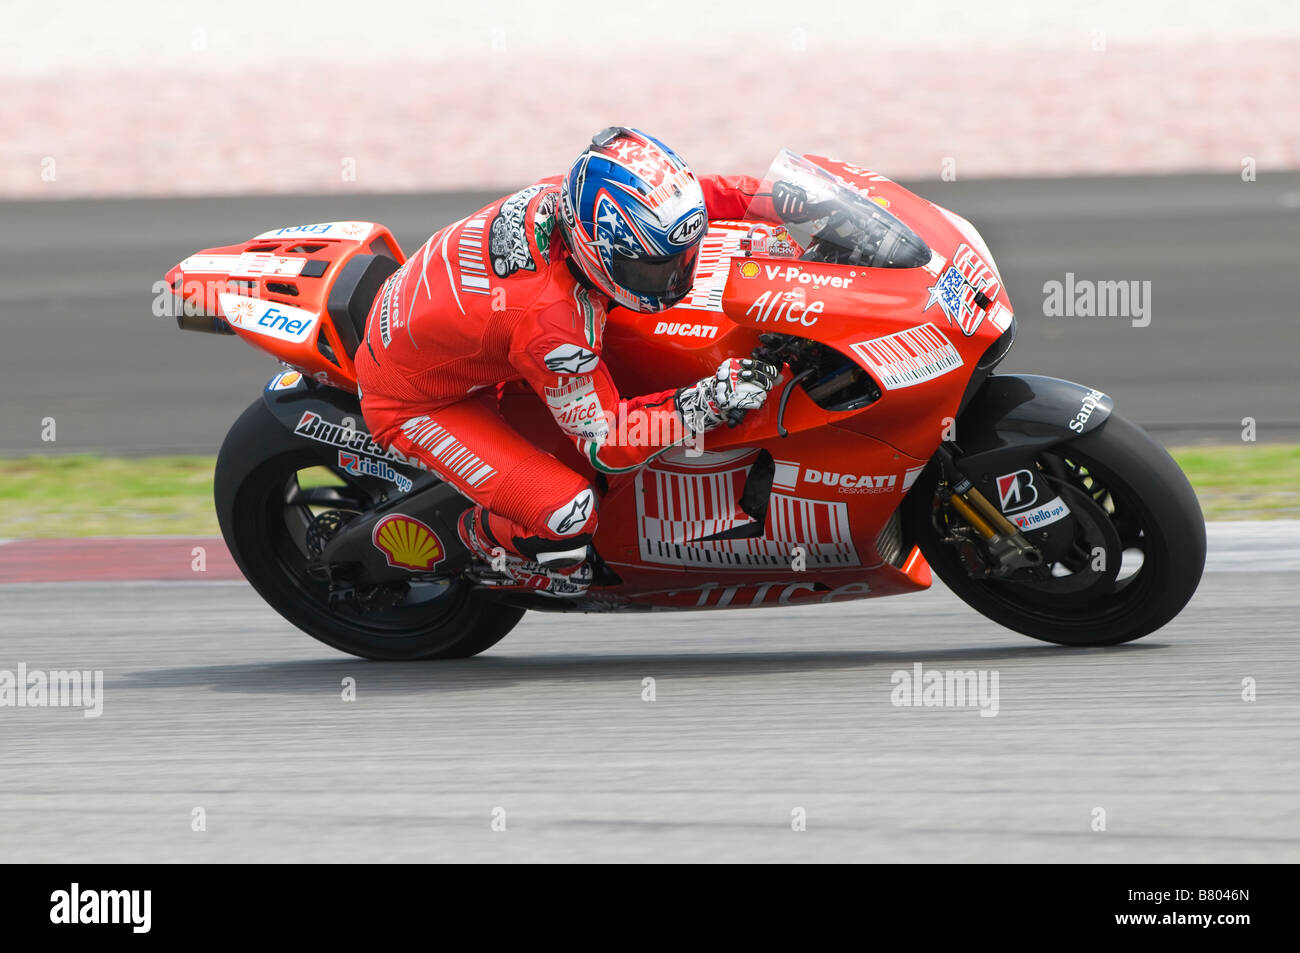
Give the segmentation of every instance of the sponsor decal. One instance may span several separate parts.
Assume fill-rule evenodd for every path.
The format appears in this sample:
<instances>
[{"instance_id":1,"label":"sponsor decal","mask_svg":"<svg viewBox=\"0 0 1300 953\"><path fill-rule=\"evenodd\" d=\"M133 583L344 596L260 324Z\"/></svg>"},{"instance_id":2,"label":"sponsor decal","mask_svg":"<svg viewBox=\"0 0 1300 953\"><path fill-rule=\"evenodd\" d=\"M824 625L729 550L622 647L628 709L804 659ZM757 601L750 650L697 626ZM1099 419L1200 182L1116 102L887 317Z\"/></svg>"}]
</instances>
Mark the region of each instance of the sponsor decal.
<instances>
[{"instance_id":1,"label":"sponsor decal","mask_svg":"<svg viewBox=\"0 0 1300 953\"><path fill-rule=\"evenodd\" d=\"M457 439L426 415L407 420L400 428L411 442L426 449L438 463L439 470L445 475L459 479L471 487L478 486L495 475L496 471Z\"/></svg>"},{"instance_id":2,"label":"sponsor decal","mask_svg":"<svg viewBox=\"0 0 1300 953\"><path fill-rule=\"evenodd\" d=\"M359 240L367 236L373 227L373 223L353 221L343 221L289 226L271 230L258 235L254 240L286 239L303 237Z\"/></svg>"},{"instance_id":3,"label":"sponsor decal","mask_svg":"<svg viewBox=\"0 0 1300 953\"><path fill-rule=\"evenodd\" d=\"M551 372L559 374L581 374L593 370L599 362L599 357L594 351L572 344L564 344L553 349L544 356L544 364Z\"/></svg>"},{"instance_id":4,"label":"sponsor decal","mask_svg":"<svg viewBox=\"0 0 1300 953\"><path fill-rule=\"evenodd\" d=\"M493 271L499 278L506 278L520 270L537 271L537 266L532 256L525 227L525 222L530 201L548 186L534 185L518 192L503 201L489 228L489 252Z\"/></svg>"},{"instance_id":5,"label":"sponsor decal","mask_svg":"<svg viewBox=\"0 0 1300 953\"><path fill-rule=\"evenodd\" d=\"M809 499L773 491L762 535L750 539L702 539L754 523L739 505L749 467L741 464L723 464L711 469L682 472L653 465L637 472L637 508L641 558L647 563L742 571L771 567L788 570L796 547L802 550L808 568L841 568L861 565L850 531L847 502Z\"/></svg>"},{"instance_id":6,"label":"sponsor decal","mask_svg":"<svg viewBox=\"0 0 1300 953\"><path fill-rule=\"evenodd\" d=\"M740 249L743 253L772 258L797 258L801 253L801 249L784 226L754 225L740 244ZM760 271L755 267L747 277L756 276Z\"/></svg>"},{"instance_id":7,"label":"sponsor decal","mask_svg":"<svg viewBox=\"0 0 1300 953\"><path fill-rule=\"evenodd\" d=\"M1001 303L1001 302L997 302L989 313L988 317L991 324L1001 332L1005 332L1011 324L1014 318L1013 312Z\"/></svg>"},{"instance_id":8,"label":"sponsor decal","mask_svg":"<svg viewBox=\"0 0 1300 953\"><path fill-rule=\"evenodd\" d=\"M800 265L764 265L764 271L768 280L773 281L779 280L787 283L797 283L815 288L831 287L838 288L849 288L856 277L856 271L850 272L848 276L841 274L826 274L813 272Z\"/></svg>"},{"instance_id":9,"label":"sponsor decal","mask_svg":"<svg viewBox=\"0 0 1300 953\"><path fill-rule=\"evenodd\" d=\"M574 535L586 525L594 510L595 498L591 489L585 489L579 493L569 502L554 512L546 524L550 530L560 536Z\"/></svg>"},{"instance_id":10,"label":"sponsor decal","mask_svg":"<svg viewBox=\"0 0 1300 953\"><path fill-rule=\"evenodd\" d=\"M1038 501L1038 490L1034 480L1033 472L1026 468L996 477L996 483L999 499L999 507L1005 514L1032 506Z\"/></svg>"},{"instance_id":11,"label":"sponsor decal","mask_svg":"<svg viewBox=\"0 0 1300 953\"><path fill-rule=\"evenodd\" d=\"M557 189L543 194L534 213L534 241L545 263L551 263L550 252L551 238L556 225L556 211L559 194Z\"/></svg>"},{"instance_id":12,"label":"sponsor decal","mask_svg":"<svg viewBox=\"0 0 1300 953\"><path fill-rule=\"evenodd\" d=\"M222 309L225 314L227 323L233 326L243 326L245 322L250 321L260 305L257 299L239 297L237 299L232 296L232 300L228 303L224 302Z\"/></svg>"},{"instance_id":13,"label":"sponsor decal","mask_svg":"<svg viewBox=\"0 0 1300 953\"><path fill-rule=\"evenodd\" d=\"M427 571L443 559L445 552L440 539L432 529L420 520L401 514L393 514L385 517L375 524L372 534L372 544L384 554L389 566L414 571Z\"/></svg>"},{"instance_id":14,"label":"sponsor decal","mask_svg":"<svg viewBox=\"0 0 1300 953\"><path fill-rule=\"evenodd\" d=\"M588 440L602 440L609 434L609 420L601 404L593 379L590 375L582 375L563 379L558 387L545 387L545 398L552 414L561 428L568 434Z\"/></svg>"},{"instance_id":15,"label":"sponsor decal","mask_svg":"<svg viewBox=\"0 0 1300 953\"><path fill-rule=\"evenodd\" d=\"M709 609L812 604L827 604L864 598L870 594L871 588L868 583L860 581L844 584L829 590L812 580L792 582L788 579L766 582L730 584L711 582L692 587L636 594L638 599L666 596L698 596L693 602L686 603L682 607Z\"/></svg>"},{"instance_id":16,"label":"sponsor decal","mask_svg":"<svg viewBox=\"0 0 1300 953\"><path fill-rule=\"evenodd\" d=\"M353 475L378 478L394 484L404 493L409 491L413 484L411 480L398 472L386 461L368 457L353 452L340 450L338 454L338 464L340 468Z\"/></svg>"},{"instance_id":17,"label":"sponsor decal","mask_svg":"<svg viewBox=\"0 0 1300 953\"><path fill-rule=\"evenodd\" d=\"M853 351L888 391L917 385L941 376L961 366L963 362L958 351L935 325L929 323L867 341L852 344Z\"/></svg>"},{"instance_id":18,"label":"sponsor decal","mask_svg":"<svg viewBox=\"0 0 1300 953\"><path fill-rule=\"evenodd\" d=\"M269 252L261 253L246 252L240 255L235 265L230 272L232 277L286 276L293 277L299 275L306 263L307 258L294 258L277 256Z\"/></svg>"},{"instance_id":19,"label":"sponsor decal","mask_svg":"<svg viewBox=\"0 0 1300 953\"><path fill-rule=\"evenodd\" d=\"M319 316L313 312L283 304L274 303L239 295L224 293L219 296L223 313L231 326L265 336L294 343L303 343L315 329Z\"/></svg>"},{"instance_id":20,"label":"sponsor decal","mask_svg":"<svg viewBox=\"0 0 1300 953\"><path fill-rule=\"evenodd\" d=\"M750 318L756 323L796 323L808 328L816 324L825 307L824 302L819 300L808 303L802 288L797 288L790 292L764 291L757 297L745 311L745 317Z\"/></svg>"},{"instance_id":21,"label":"sponsor decal","mask_svg":"<svg viewBox=\"0 0 1300 953\"><path fill-rule=\"evenodd\" d=\"M839 165L843 171L852 176L874 182L888 182L892 181L885 176L854 164L833 158L829 158L827 163ZM855 189L861 187L854 184Z\"/></svg>"},{"instance_id":22,"label":"sponsor decal","mask_svg":"<svg viewBox=\"0 0 1300 953\"><path fill-rule=\"evenodd\" d=\"M266 391L275 391L291 389L298 386L303 379L302 373L296 370L292 370L282 372L271 379L266 386Z\"/></svg>"},{"instance_id":23,"label":"sponsor decal","mask_svg":"<svg viewBox=\"0 0 1300 953\"><path fill-rule=\"evenodd\" d=\"M902 476L901 485L899 474L874 475L831 472L808 467L804 468L799 462L775 460L773 487L793 491L798 487L801 478L805 485L810 484L836 488L841 493L866 494L882 494L908 489L924 467L923 465L907 470Z\"/></svg>"},{"instance_id":24,"label":"sponsor decal","mask_svg":"<svg viewBox=\"0 0 1300 953\"><path fill-rule=\"evenodd\" d=\"M706 224L706 217L704 211L696 211L671 229L667 236L669 243L676 245L689 245L694 241Z\"/></svg>"},{"instance_id":25,"label":"sponsor decal","mask_svg":"<svg viewBox=\"0 0 1300 953\"><path fill-rule=\"evenodd\" d=\"M717 336L718 326L712 325L659 321L655 327L654 334L683 337L694 337L711 339Z\"/></svg>"},{"instance_id":26,"label":"sponsor decal","mask_svg":"<svg viewBox=\"0 0 1300 953\"><path fill-rule=\"evenodd\" d=\"M427 470L427 466L416 457L407 457L396 448L386 449L375 442L365 429L347 428L325 420L314 411L305 411L294 430L296 435L335 447L394 462L401 465Z\"/></svg>"},{"instance_id":27,"label":"sponsor decal","mask_svg":"<svg viewBox=\"0 0 1300 953\"><path fill-rule=\"evenodd\" d=\"M1069 515L1070 511L1064 501L1057 497L1045 503L1030 510L1014 514L1008 514L1008 518L1021 530L1030 530L1051 524Z\"/></svg>"},{"instance_id":28,"label":"sponsor decal","mask_svg":"<svg viewBox=\"0 0 1300 953\"><path fill-rule=\"evenodd\" d=\"M405 280L405 265L389 276L381 290L381 301L379 315L379 327L382 346L387 349L391 342L393 332L402 328L401 308L401 288Z\"/></svg>"},{"instance_id":29,"label":"sponsor decal","mask_svg":"<svg viewBox=\"0 0 1300 953\"><path fill-rule=\"evenodd\" d=\"M809 468L805 471L804 478L807 483L816 484L838 488L840 492L865 493L892 493L897 487L899 475L893 474L876 476L870 475L842 474Z\"/></svg>"},{"instance_id":30,"label":"sponsor decal","mask_svg":"<svg viewBox=\"0 0 1300 953\"><path fill-rule=\"evenodd\" d=\"M1068 424L1069 429L1077 433L1082 433L1091 415L1102 400L1106 399L1106 394L1093 388L1082 400L1080 409Z\"/></svg>"},{"instance_id":31,"label":"sponsor decal","mask_svg":"<svg viewBox=\"0 0 1300 953\"><path fill-rule=\"evenodd\" d=\"M749 279L758 277L761 273L762 269L760 263L750 260L739 263L738 272L741 277Z\"/></svg>"},{"instance_id":32,"label":"sponsor decal","mask_svg":"<svg viewBox=\"0 0 1300 953\"><path fill-rule=\"evenodd\" d=\"M228 273L238 266L241 258L239 255L197 255L188 257L178 264L178 269L184 273Z\"/></svg>"},{"instance_id":33,"label":"sponsor decal","mask_svg":"<svg viewBox=\"0 0 1300 953\"><path fill-rule=\"evenodd\" d=\"M928 289L930 296L922 312L937 304L951 323L957 325L966 336L974 335L1001 285L996 274L969 244L962 243L954 254L952 263L939 277L935 285Z\"/></svg>"}]
</instances>

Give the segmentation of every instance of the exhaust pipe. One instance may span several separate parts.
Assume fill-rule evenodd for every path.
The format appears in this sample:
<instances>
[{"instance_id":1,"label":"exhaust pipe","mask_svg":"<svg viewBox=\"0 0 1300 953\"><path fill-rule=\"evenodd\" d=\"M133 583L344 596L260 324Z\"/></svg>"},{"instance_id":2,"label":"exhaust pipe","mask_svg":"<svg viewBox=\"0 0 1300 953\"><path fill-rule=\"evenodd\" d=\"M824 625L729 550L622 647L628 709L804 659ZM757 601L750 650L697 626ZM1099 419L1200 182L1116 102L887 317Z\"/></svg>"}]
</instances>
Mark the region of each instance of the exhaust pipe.
<instances>
[{"instance_id":1,"label":"exhaust pipe","mask_svg":"<svg viewBox=\"0 0 1300 953\"><path fill-rule=\"evenodd\" d=\"M210 315L187 315L182 313L177 315L176 319L178 328L183 330L214 334L234 335L235 333L223 318Z\"/></svg>"}]
</instances>

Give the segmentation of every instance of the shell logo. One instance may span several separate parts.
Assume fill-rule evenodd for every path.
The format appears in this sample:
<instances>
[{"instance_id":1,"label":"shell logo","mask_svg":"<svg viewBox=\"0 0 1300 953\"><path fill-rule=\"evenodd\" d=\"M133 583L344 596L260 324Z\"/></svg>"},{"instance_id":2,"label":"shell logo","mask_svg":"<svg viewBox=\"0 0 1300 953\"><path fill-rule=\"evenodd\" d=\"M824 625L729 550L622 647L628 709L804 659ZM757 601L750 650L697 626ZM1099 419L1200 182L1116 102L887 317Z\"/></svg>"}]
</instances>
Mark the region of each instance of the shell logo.
<instances>
[{"instance_id":1,"label":"shell logo","mask_svg":"<svg viewBox=\"0 0 1300 953\"><path fill-rule=\"evenodd\" d=\"M742 278L753 278L759 275L761 268L758 262L751 260L743 261L739 266L739 272Z\"/></svg>"},{"instance_id":2,"label":"shell logo","mask_svg":"<svg viewBox=\"0 0 1300 953\"><path fill-rule=\"evenodd\" d=\"M375 526L372 533L372 543L384 554L389 566L416 571L428 570L444 557L444 549L436 533L428 526L419 520L400 514L393 514L382 519Z\"/></svg>"}]
</instances>

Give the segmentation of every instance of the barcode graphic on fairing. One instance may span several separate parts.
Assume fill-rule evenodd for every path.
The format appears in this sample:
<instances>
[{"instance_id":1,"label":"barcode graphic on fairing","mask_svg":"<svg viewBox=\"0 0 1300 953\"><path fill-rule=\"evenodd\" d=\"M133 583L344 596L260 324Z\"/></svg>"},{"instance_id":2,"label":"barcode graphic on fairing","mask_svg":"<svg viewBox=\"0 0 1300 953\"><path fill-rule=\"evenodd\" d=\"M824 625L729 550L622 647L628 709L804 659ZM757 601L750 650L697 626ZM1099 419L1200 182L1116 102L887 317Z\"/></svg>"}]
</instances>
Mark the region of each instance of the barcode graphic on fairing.
<instances>
[{"instance_id":1,"label":"barcode graphic on fairing","mask_svg":"<svg viewBox=\"0 0 1300 953\"><path fill-rule=\"evenodd\" d=\"M703 539L752 524L752 518L738 506L748 474L748 465L713 472L688 474L650 469L641 470L637 477L637 505L642 559L651 563L737 570L773 568L788 569L796 548L802 551L808 567L823 568L855 567L861 564L853 544L846 503L805 499L779 493L771 493L768 519L761 535L734 539Z\"/></svg>"},{"instance_id":2,"label":"barcode graphic on fairing","mask_svg":"<svg viewBox=\"0 0 1300 953\"><path fill-rule=\"evenodd\" d=\"M446 431L427 417L418 417L407 421L400 429L412 442L427 449L438 462L438 469L458 477L470 486L476 486L494 474L495 470Z\"/></svg>"},{"instance_id":3,"label":"barcode graphic on fairing","mask_svg":"<svg viewBox=\"0 0 1300 953\"><path fill-rule=\"evenodd\" d=\"M962 365L960 354L942 332L931 323L922 325L868 341L852 344L853 349L886 389L899 389L922 383L940 376Z\"/></svg>"}]
</instances>

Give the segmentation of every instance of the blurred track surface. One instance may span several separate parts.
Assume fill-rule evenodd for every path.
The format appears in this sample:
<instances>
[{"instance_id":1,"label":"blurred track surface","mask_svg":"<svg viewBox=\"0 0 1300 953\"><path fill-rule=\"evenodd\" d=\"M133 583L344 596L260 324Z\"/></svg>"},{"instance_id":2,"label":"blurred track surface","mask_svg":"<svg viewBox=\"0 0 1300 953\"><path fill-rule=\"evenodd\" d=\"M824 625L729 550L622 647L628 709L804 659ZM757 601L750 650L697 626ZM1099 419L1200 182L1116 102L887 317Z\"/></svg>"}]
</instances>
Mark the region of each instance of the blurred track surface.
<instances>
[{"instance_id":1,"label":"blurred track surface","mask_svg":"<svg viewBox=\"0 0 1300 953\"><path fill-rule=\"evenodd\" d=\"M106 695L99 719L68 709L0 708L0 842L6 861L216 861L461 860L1300 861L1300 766L1294 756L1300 697L1296 529L1292 524L1243 534L1215 530L1213 570L1181 617L1137 643L1108 649L1068 650L1023 638L978 617L941 588L913 597L798 609L611 617L528 616L507 640L477 659L453 663L379 664L341 656L283 623L244 583L19 584L0 588L1 669L103 669ZM976 708L910 708L891 705L892 675L925 669L998 672L998 714L983 718ZM1271 558L1266 544L1281 547L1285 571L1259 571ZM341 683L355 678L356 701L341 701ZM190 830L195 808L206 811L206 832ZM1255 679L1258 700L1243 701L1243 679ZM806 811L807 831L790 829L794 810ZM505 810L506 831L490 829L495 810ZM655 701L643 700L645 679L654 679ZM1092 829L1097 808L1105 811L1105 831Z\"/></svg>"}]
</instances>

